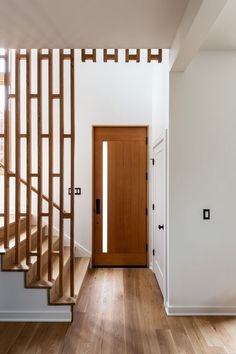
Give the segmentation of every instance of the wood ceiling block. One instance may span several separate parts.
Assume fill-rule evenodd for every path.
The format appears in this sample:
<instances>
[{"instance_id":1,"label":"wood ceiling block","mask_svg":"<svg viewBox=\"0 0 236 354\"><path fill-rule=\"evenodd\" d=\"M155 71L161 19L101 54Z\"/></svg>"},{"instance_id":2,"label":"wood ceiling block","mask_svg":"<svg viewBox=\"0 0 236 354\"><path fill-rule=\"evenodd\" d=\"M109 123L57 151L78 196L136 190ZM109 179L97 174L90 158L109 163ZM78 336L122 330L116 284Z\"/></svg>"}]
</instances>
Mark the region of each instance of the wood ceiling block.
<instances>
[{"instance_id":1,"label":"wood ceiling block","mask_svg":"<svg viewBox=\"0 0 236 354\"><path fill-rule=\"evenodd\" d=\"M114 49L113 52L114 53L110 53L109 54L108 49L104 49L103 52L103 58L104 62L111 61L113 61L117 63L118 61L118 49Z\"/></svg>"},{"instance_id":2,"label":"wood ceiling block","mask_svg":"<svg viewBox=\"0 0 236 354\"><path fill-rule=\"evenodd\" d=\"M140 61L140 49L136 49L136 54L130 54L130 49L126 49L125 56L125 60L127 64L130 61L135 61L139 63Z\"/></svg>"},{"instance_id":3,"label":"wood ceiling block","mask_svg":"<svg viewBox=\"0 0 236 354\"><path fill-rule=\"evenodd\" d=\"M162 49L158 49L158 53L153 53L153 50L152 49L148 49L148 60L147 60L149 64L151 61L155 61L154 60L159 62L160 64L162 61Z\"/></svg>"},{"instance_id":4,"label":"wood ceiling block","mask_svg":"<svg viewBox=\"0 0 236 354\"><path fill-rule=\"evenodd\" d=\"M87 51L86 49L82 49L81 54L82 52L82 62L86 62L88 60L93 60L91 61L96 62L96 49L92 49L92 53L85 52Z\"/></svg>"}]
</instances>

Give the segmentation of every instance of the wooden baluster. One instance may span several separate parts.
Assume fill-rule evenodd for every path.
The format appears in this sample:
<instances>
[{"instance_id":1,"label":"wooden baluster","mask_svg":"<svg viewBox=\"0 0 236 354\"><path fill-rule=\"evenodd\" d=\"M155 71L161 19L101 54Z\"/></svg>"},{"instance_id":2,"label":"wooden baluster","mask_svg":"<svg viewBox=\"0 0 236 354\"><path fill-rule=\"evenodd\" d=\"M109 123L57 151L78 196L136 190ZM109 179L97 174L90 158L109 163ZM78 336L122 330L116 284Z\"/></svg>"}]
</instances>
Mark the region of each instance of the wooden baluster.
<instances>
[{"instance_id":1,"label":"wooden baluster","mask_svg":"<svg viewBox=\"0 0 236 354\"><path fill-rule=\"evenodd\" d=\"M38 190L37 213L37 254L37 279L40 280L42 276L42 69L41 54L38 49L37 56L37 83L38 105Z\"/></svg>"},{"instance_id":2,"label":"wooden baluster","mask_svg":"<svg viewBox=\"0 0 236 354\"><path fill-rule=\"evenodd\" d=\"M20 88L20 51L16 49L15 66L15 136L15 194L15 264L18 265L20 261L20 224L21 202L21 185L20 181L21 165L21 141L20 136L21 122L20 103L21 99Z\"/></svg>"},{"instance_id":3,"label":"wooden baluster","mask_svg":"<svg viewBox=\"0 0 236 354\"><path fill-rule=\"evenodd\" d=\"M53 154L53 102L52 98L53 88L53 81L52 58L52 51L50 48L49 52L48 69L48 101L49 113L48 118L49 116L49 138L48 149L49 159L49 169L48 173L49 183L49 203L48 208L49 212L48 237L48 280L52 282L52 271L53 273L52 264L53 251L52 247L53 227L53 184L54 163Z\"/></svg>"},{"instance_id":4,"label":"wooden baluster","mask_svg":"<svg viewBox=\"0 0 236 354\"><path fill-rule=\"evenodd\" d=\"M71 115L71 181L70 185L71 185L70 208L71 215L70 224L70 293L71 297L74 297L74 260L74 205L74 169L75 147L75 127L74 104L74 49L71 50L70 73L70 105L71 111L70 109Z\"/></svg>"},{"instance_id":5,"label":"wooden baluster","mask_svg":"<svg viewBox=\"0 0 236 354\"><path fill-rule=\"evenodd\" d=\"M64 50L60 49L60 79L60 210L59 233L59 250L60 254L59 261L59 292L62 297L64 293L64 68L63 51Z\"/></svg>"},{"instance_id":6,"label":"wooden baluster","mask_svg":"<svg viewBox=\"0 0 236 354\"><path fill-rule=\"evenodd\" d=\"M31 115L31 51L27 49L26 62L26 106L27 128L27 203L27 208L26 231L26 259L28 266L32 260L30 255L31 251L31 218L32 200L31 196L32 190L31 192L32 182L31 176L32 166L32 158L31 154L32 148L32 137L31 132L32 128Z\"/></svg>"},{"instance_id":7,"label":"wooden baluster","mask_svg":"<svg viewBox=\"0 0 236 354\"><path fill-rule=\"evenodd\" d=\"M10 51L6 50L5 57L5 63L4 86L5 96L4 119L4 166L5 164L4 173L4 248L9 248L9 233L10 203L9 192L10 194L9 183L9 178L10 148L9 150L10 142L10 126L9 121L10 123L9 102L9 84L10 86L9 79L9 52Z\"/></svg>"}]
</instances>

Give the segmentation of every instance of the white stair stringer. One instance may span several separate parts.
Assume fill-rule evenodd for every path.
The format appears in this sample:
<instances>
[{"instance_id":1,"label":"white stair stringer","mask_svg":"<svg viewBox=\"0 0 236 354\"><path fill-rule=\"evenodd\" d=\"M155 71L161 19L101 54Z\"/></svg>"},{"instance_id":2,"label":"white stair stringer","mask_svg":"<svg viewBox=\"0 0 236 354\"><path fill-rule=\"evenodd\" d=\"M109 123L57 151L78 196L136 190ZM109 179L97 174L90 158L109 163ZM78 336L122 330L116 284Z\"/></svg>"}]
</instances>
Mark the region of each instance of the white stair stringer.
<instances>
[{"instance_id":1,"label":"white stair stringer","mask_svg":"<svg viewBox=\"0 0 236 354\"><path fill-rule=\"evenodd\" d=\"M57 305L48 305L48 289L42 289L38 288L34 289L25 288L24 271L4 271L0 270L0 322L5 322L14 321L21 322L19 321L28 322L72 322L72 315L71 306ZM0 254L0 262L2 256Z\"/></svg>"}]
</instances>

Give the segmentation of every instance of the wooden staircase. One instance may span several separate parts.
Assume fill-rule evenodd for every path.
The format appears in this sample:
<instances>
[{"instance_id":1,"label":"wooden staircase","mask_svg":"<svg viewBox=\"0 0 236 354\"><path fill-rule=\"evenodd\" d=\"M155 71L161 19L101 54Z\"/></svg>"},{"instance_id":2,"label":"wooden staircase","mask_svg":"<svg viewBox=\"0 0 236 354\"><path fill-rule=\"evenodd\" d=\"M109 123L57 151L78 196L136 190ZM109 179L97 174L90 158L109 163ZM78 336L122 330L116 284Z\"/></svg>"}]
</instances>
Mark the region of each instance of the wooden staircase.
<instances>
[{"instance_id":1,"label":"wooden staircase","mask_svg":"<svg viewBox=\"0 0 236 354\"><path fill-rule=\"evenodd\" d=\"M82 257L75 258L74 281L75 297L70 297L70 247L64 246L64 269L63 273L64 277L63 281L64 285L64 291L63 296L60 296L59 281L59 257L56 253L59 248L59 236L55 234L52 238L53 248L55 252L52 260L53 268L52 281L48 281L48 238L46 234L47 230L47 226L43 224L42 231L42 254L41 258L42 266L42 275L39 280L37 276L37 257L32 255L30 264L27 266L26 253L26 217L20 217L20 238L19 242L20 252L20 260L19 264L15 265L15 239L14 235L15 227L15 223L14 216L10 215L9 232L9 249L4 249L4 221L2 217L0 217L0 244L1 266L1 271L6 272L24 272L24 288L43 289L41 288L47 289L48 295L48 305L66 305L71 306L71 310L73 313L73 305L75 305L79 295L90 264L90 257ZM32 254L37 251L37 240L38 234L36 225L31 225L31 240Z\"/></svg>"},{"instance_id":2,"label":"wooden staircase","mask_svg":"<svg viewBox=\"0 0 236 354\"><path fill-rule=\"evenodd\" d=\"M5 291L1 284L0 299L0 315L4 318L6 303L10 302L8 307L10 320L12 308L17 305L22 313L28 312L28 303L23 301L26 292L30 303L34 294L34 289L42 289L37 292L37 301L31 303L31 310L36 312L33 318L37 319L37 313L45 308L45 319L50 311L57 314L65 312L71 314L66 306L59 309L51 306L49 311L45 299L48 292L47 301L49 305L66 305L71 306L75 304L89 265L89 258L75 258L75 205L74 201L75 189L75 100L74 49L67 50L37 49L8 49L0 56L5 65L4 82L5 109L4 114L4 128L0 136L4 141L3 161L0 161L0 166L4 173L4 182L1 188L4 189L4 205L0 219L0 249L2 272L24 272L24 284L28 291L23 288L20 289L20 297L24 306L23 311L16 295L11 302L7 297L7 291L14 291L13 281L21 282L23 277L15 273L7 278L5 273L0 273L1 282L5 282ZM55 99L58 107L58 114L54 108ZM45 295L40 308L41 293ZM59 230L56 236L54 229ZM66 99L68 92L70 98ZM14 215L9 214L14 210ZM20 109L24 106L24 112ZM68 109L64 110L65 104Z\"/></svg>"}]
</instances>

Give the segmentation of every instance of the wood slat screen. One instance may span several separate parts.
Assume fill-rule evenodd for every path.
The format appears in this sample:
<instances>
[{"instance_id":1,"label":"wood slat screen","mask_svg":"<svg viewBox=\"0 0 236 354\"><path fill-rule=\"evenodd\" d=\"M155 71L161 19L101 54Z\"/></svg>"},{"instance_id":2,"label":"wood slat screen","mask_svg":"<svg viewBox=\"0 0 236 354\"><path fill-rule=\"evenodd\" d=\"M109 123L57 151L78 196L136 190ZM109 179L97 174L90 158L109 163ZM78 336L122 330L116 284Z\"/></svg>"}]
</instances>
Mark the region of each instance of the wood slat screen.
<instances>
[{"instance_id":1,"label":"wood slat screen","mask_svg":"<svg viewBox=\"0 0 236 354\"><path fill-rule=\"evenodd\" d=\"M53 282L53 257L59 257L59 290L60 296L64 296L64 222L66 218L70 223L70 295L74 297L74 192L65 197L65 182L74 191L74 148L75 140L74 103L74 50L29 50L19 49L17 50L7 50L1 57L5 62L4 86L5 90L4 132L1 137L4 141L4 164L0 163L4 170L4 247L9 249L10 231L10 210L14 210L15 265L21 267L22 251L20 244L22 215L26 217L26 259L28 266L31 262L32 256L37 257L37 279L41 281L43 273L42 249L43 241L47 236L48 246L47 272L49 281ZM69 83L69 110L65 110L65 99L64 92L67 79ZM37 236L36 249L33 249L31 230L33 224L37 226ZM53 237L58 228L59 249L53 249ZM65 158L65 139L69 142L70 158ZM65 75L64 65L65 61L69 61L69 74ZM70 122L70 131L65 131L65 122ZM69 178L65 179L65 170L70 171ZM12 194L11 185L15 186L14 199ZM59 83L59 93L55 89L57 80ZM45 224L48 231L46 236L44 229ZM54 134L59 129L59 137ZM55 149L55 143L59 145L59 149ZM32 220L32 215L36 215L36 219ZM55 191L59 183L59 188Z\"/></svg>"}]
</instances>

